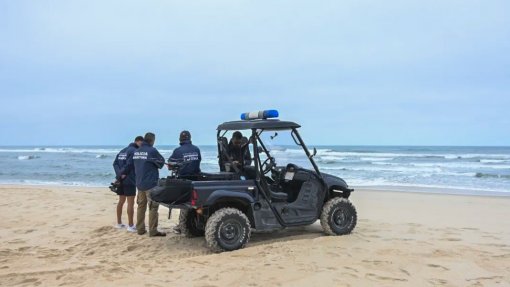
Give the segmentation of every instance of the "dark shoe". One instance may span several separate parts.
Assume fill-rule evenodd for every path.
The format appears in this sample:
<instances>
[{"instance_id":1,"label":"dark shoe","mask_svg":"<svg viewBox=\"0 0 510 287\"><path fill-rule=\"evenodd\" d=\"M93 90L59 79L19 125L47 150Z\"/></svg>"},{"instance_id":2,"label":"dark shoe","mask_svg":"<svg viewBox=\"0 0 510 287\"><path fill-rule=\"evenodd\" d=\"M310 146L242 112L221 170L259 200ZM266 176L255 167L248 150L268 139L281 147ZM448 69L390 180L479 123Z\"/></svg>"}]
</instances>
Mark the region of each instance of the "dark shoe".
<instances>
[{"instance_id":1,"label":"dark shoe","mask_svg":"<svg viewBox=\"0 0 510 287\"><path fill-rule=\"evenodd\" d=\"M180 226L176 226L173 228L173 232L176 234L181 234L181 230Z\"/></svg>"},{"instance_id":2,"label":"dark shoe","mask_svg":"<svg viewBox=\"0 0 510 287\"><path fill-rule=\"evenodd\" d=\"M147 233L147 231L145 230L141 231L137 231L138 236L139 235L143 235Z\"/></svg>"},{"instance_id":3,"label":"dark shoe","mask_svg":"<svg viewBox=\"0 0 510 287\"><path fill-rule=\"evenodd\" d=\"M151 237L165 237L166 235L167 234L163 232L159 232L159 231L155 233L148 235Z\"/></svg>"}]
</instances>

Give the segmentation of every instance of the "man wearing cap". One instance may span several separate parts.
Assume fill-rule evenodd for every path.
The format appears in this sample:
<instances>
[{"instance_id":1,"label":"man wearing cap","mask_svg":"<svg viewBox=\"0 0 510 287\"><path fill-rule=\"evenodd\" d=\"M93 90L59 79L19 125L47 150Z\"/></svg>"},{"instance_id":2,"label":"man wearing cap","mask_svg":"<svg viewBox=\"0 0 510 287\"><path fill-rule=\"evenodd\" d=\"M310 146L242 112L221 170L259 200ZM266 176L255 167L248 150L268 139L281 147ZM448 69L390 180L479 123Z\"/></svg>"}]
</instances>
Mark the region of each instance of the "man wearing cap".
<instances>
[{"instance_id":1,"label":"man wearing cap","mask_svg":"<svg viewBox=\"0 0 510 287\"><path fill-rule=\"evenodd\" d=\"M177 174L181 177L191 177L200 174L201 153L199 148L192 144L191 139L191 135L189 131L185 130L180 133L179 138L180 146L175 149L171 155L168 160L168 168L171 168L172 164L177 163L183 164ZM181 233L181 229L180 226L175 226L173 230L176 233Z\"/></svg>"},{"instance_id":2,"label":"man wearing cap","mask_svg":"<svg viewBox=\"0 0 510 287\"><path fill-rule=\"evenodd\" d=\"M146 234L145 217L147 206L149 207L149 236L165 236L166 234L157 230L158 222L158 210L159 204L151 200L149 196L149 190L156 186L157 186L159 178L159 169L163 167L165 162L163 157L156 148L153 147L155 140L155 134L148 132L145 136L142 145L134 152L132 157L128 158L128 162L126 166L121 172L121 178L125 178L134 167L135 172L136 184L138 189L137 204L138 204L136 229L138 234L141 235Z\"/></svg>"},{"instance_id":3,"label":"man wearing cap","mask_svg":"<svg viewBox=\"0 0 510 287\"><path fill-rule=\"evenodd\" d=\"M191 136L190 132L185 130L181 132L179 138L180 146L174 150L168 161L171 166L172 162L182 163L182 166L179 171L178 175L182 177L198 175L201 172L200 167L201 157L201 153L199 148L192 144L191 140Z\"/></svg>"}]
</instances>

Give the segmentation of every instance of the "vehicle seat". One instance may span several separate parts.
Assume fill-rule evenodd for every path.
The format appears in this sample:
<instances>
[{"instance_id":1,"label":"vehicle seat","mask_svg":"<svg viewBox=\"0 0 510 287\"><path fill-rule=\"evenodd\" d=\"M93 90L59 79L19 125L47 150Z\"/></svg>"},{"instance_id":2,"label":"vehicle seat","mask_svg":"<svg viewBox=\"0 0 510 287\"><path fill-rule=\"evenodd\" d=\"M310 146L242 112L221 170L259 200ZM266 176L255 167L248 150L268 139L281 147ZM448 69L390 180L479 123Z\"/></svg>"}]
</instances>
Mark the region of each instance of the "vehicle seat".
<instances>
[{"instance_id":1,"label":"vehicle seat","mask_svg":"<svg viewBox=\"0 0 510 287\"><path fill-rule=\"evenodd\" d=\"M256 179L256 170L254 166L245 166L243 172L243 173L247 180L248 179Z\"/></svg>"},{"instance_id":2,"label":"vehicle seat","mask_svg":"<svg viewBox=\"0 0 510 287\"><path fill-rule=\"evenodd\" d=\"M219 159L220 171L224 171L226 170L225 165L226 162L228 162L228 156L227 158L228 150L228 142L227 138L223 137L219 137L218 140L218 144L220 148L220 154L218 155Z\"/></svg>"},{"instance_id":3,"label":"vehicle seat","mask_svg":"<svg viewBox=\"0 0 510 287\"><path fill-rule=\"evenodd\" d=\"M271 200L272 198L275 201L287 201L288 195L287 193L281 192L276 192L270 191Z\"/></svg>"}]
</instances>

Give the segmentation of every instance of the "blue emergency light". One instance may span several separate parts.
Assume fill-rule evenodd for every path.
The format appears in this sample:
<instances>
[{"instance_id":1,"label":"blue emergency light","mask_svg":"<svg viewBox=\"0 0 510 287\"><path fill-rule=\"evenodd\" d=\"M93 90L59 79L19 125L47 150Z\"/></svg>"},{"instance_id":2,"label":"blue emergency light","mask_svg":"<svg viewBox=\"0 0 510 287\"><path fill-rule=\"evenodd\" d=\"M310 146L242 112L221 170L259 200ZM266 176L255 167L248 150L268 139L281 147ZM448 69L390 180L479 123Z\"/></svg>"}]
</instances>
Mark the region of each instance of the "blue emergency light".
<instances>
[{"instance_id":1,"label":"blue emergency light","mask_svg":"<svg viewBox=\"0 0 510 287\"><path fill-rule=\"evenodd\" d=\"M263 111L249 112L241 114L241 120L246 120L263 119L276 118L280 115L279 114L277 110L265 110Z\"/></svg>"}]
</instances>

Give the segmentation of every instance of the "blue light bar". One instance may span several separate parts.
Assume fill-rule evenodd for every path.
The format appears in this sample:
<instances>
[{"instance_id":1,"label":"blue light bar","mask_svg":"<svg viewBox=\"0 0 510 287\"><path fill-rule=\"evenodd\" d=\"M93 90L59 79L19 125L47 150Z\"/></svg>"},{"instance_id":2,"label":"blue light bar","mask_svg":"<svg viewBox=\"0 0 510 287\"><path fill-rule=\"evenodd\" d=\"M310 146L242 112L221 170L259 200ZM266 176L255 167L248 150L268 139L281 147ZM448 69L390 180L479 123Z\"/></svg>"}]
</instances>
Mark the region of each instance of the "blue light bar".
<instances>
[{"instance_id":1,"label":"blue light bar","mask_svg":"<svg viewBox=\"0 0 510 287\"><path fill-rule=\"evenodd\" d=\"M263 110L265 111L249 112L241 114L241 120L246 120L261 119L276 118L280 115L279 114L277 110Z\"/></svg>"}]
</instances>

